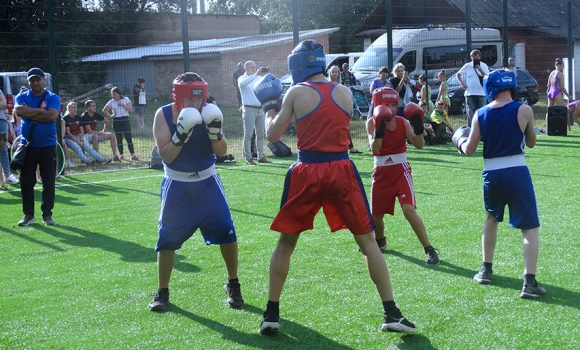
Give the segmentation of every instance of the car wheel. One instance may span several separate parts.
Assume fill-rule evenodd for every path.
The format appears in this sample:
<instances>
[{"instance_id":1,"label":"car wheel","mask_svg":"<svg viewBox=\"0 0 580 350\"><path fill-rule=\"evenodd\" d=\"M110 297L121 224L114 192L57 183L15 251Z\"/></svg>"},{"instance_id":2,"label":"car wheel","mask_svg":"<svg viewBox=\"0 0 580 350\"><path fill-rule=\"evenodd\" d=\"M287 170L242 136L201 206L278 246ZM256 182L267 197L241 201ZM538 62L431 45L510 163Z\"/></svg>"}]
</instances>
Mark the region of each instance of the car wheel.
<instances>
[{"instance_id":1,"label":"car wheel","mask_svg":"<svg viewBox=\"0 0 580 350\"><path fill-rule=\"evenodd\" d=\"M518 102L519 102L526 105L530 105L531 103L529 102L531 102L528 96L526 95L521 95L517 98Z\"/></svg>"}]
</instances>

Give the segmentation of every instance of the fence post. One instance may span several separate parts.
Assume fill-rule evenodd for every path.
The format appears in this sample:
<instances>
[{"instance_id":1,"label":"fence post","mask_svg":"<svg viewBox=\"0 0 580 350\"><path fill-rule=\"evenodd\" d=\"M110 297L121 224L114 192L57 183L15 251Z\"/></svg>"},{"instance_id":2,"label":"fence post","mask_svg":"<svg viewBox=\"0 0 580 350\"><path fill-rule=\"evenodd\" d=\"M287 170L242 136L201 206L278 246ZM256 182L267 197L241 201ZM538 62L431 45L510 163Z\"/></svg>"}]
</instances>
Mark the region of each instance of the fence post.
<instances>
[{"instance_id":1,"label":"fence post","mask_svg":"<svg viewBox=\"0 0 580 350\"><path fill-rule=\"evenodd\" d=\"M471 5L470 0L465 0L466 12L466 48L467 60L469 63L470 59L470 53L472 49L471 27Z\"/></svg>"},{"instance_id":2,"label":"fence post","mask_svg":"<svg viewBox=\"0 0 580 350\"><path fill-rule=\"evenodd\" d=\"M392 67L389 69L392 69L394 62L392 42L392 0L387 0L385 1L386 13L386 24L385 22L387 32L388 58L388 67Z\"/></svg>"},{"instance_id":3,"label":"fence post","mask_svg":"<svg viewBox=\"0 0 580 350\"><path fill-rule=\"evenodd\" d=\"M296 47L299 43L299 35L298 14L298 0L292 0L292 18L293 38L293 46Z\"/></svg>"},{"instance_id":4,"label":"fence post","mask_svg":"<svg viewBox=\"0 0 580 350\"><path fill-rule=\"evenodd\" d=\"M574 52L573 47L574 43L572 35L572 12L571 1L568 1L567 6L567 38L568 60L568 88L567 86L568 91L572 96L575 100L574 72L573 68L574 56ZM570 121L570 125L574 124L573 114L569 113L568 117Z\"/></svg>"},{"instance_id":5,"label":"fence post","mask_svg":"<svg viewBox=\"0 0 580 350\"><path fill-rule=\"evenodd\" d=\"M509 35L508 12L507 0L503 0L503 55L503 67L508 67L509 48L509 44L508 35Z\"/></svg>"},{"instance_id":6,"label":"fence post","mask_svg":"<svg viewBox=\"0 0 580 350\"><path fill-rule=\"evenodd\" d=\"M48 35L48 47L49 53L50 69L52 76L52 92L58 95L59 93L58 74L58 70L56 50L55 28L54 23L54 7L53 0L47 0L46 3ZM62 138L61 117L60 112L56 122L57 143L61 143ZM57 152L57 169L61 169L64 161L61 152Z\"/></svg>"},{"instance_id":7,"label":"fence post","mask_svg":"<svg viewBox=\"0 0 580 350\"><path fill-rule=\"evenodd\" d=\"M190 70L189 44L188 32L187 5L188 4L187 0L181 0L181 18L182 36L183 56L184 72L189 72Z\"/></svg>"}]
</instances>

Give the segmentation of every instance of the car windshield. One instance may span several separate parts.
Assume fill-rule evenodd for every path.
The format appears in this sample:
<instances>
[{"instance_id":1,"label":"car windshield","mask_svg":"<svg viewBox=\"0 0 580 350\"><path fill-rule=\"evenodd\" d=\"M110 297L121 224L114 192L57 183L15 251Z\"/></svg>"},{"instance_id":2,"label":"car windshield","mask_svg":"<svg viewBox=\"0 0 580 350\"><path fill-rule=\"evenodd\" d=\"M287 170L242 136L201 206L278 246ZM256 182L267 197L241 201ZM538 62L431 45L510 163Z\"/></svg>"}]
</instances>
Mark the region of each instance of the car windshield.
<instances>
[{"instance_id":1,"label":"car windshield","mask_svg":"<svg viewBox=\"0 0 580 350\"><path fill-rule=\"evenodd\" d=\"M388 61L388 56L387 47L369 47L363 54L355 63L352 68L352 71L377 71L383 66L389 66ZM402 48L394 48L393 51L393 58L396 59L402 51Z\"/></svg>"},{"instance_id":2,"label":"car windshield","mask_svg":"<svg viewBox=\"0 0 580 350\"><path fill-rule=\"evenodd\" d=\"M447 83L448 87L456 85L460 85L460 84L457 78L456 74L454 74L447 79Z\"/></svg>"}]
</instances>

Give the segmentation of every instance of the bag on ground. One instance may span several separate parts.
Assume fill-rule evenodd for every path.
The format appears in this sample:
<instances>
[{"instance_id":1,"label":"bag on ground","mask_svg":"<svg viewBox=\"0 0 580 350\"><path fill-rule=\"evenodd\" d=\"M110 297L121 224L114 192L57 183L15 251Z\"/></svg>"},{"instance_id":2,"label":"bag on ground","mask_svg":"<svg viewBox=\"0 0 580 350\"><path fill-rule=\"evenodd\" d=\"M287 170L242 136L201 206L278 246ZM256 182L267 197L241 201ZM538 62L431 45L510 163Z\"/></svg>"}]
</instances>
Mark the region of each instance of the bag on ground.
<instances>
[{"instance_id":1,"label":"bag on ground","mask_svg":"<svg viewBox=\"0 0 580 350\"><path fill-rule=\"evenodd\" d=\"M268 145L269 148L276 157L285 157L292 156L292 152L290 148L285 144L281 141L279 140L275 142L269 142Z\"/></svg>"},{"instance_id":2,"label":"bag on ground","mask_svg":"<svg viewBox=\"0 0 580 350\"><path fill-rule=\"evenodd\" d=\"M149 164L149 168L152 169L163 169L163 166L162 159L159 154L157 147L156 146L152 149L151 158Z\"/></svg>"}]
</instances>

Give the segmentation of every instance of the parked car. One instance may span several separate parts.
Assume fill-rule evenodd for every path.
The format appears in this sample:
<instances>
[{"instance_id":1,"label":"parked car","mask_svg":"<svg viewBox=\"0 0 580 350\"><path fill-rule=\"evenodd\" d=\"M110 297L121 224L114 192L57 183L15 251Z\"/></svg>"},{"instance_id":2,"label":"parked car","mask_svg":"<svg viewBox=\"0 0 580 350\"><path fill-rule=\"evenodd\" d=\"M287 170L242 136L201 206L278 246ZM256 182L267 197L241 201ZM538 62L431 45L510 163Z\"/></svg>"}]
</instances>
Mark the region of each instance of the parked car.
<instances>
[{"instance_id":1,"label":"parked car","mask_svg":"<svg viewBox=\"0 0 580 350\"><path fill-rule=\"evenodd\" d=\"M529 105L533 105L537 103L539 98L538 83L525 68L517 68L517 86L515 99L522 103ZM451 103L449 110L449 114L466 114L464 92L455 74L452 74L447 80L448 93ZM439 89L433 89L431 97L432 101L435 102L439 93ZM490 67L490 72L502 68L494 67Z\"/></svg>"},{"instance_id":2,"label":"parked car","mask_svg":"<svg viewBox=\"0 0 580 350\"><path fill-rule=\"evenodd\" d=\"M19 93L22 86L29 88L27 77L27 72L0 72L0 90L2 90L7 102L8 113L12 114L14 106L14 97ZM44 72L47 80L45 86L46 90L52 91L52 78L51 74Z\"/></svg>"}]
</instances>

